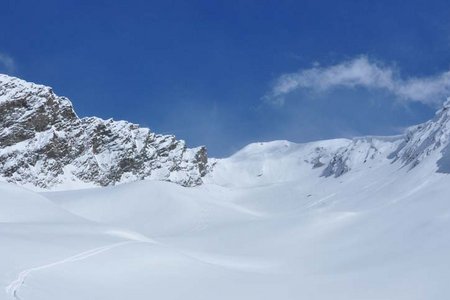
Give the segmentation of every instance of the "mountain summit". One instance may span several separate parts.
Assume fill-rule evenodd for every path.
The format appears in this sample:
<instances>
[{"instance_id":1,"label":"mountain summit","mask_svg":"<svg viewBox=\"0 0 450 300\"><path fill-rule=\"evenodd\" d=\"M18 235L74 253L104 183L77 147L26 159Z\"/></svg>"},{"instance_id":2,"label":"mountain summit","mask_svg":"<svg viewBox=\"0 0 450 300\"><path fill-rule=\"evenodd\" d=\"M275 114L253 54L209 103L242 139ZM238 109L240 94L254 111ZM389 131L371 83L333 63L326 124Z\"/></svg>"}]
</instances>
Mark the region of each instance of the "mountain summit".
<instances>
[{"instance_id":1,"label":"mountain summit","mask_svg":"<svg viewBox=\"0 0 450 300\"><path fill-rule=\"evenodd\" d=\"M96 117L78 118L69 99L56 95L50 87L27 82L20 79L0 74L0 177L7 181L38 188L63 188L83 186L105 186L147 178L174 182L186 186L194 186L202 183L202 177L206 174L207 162L206 147L200 147L192 149L187 148L184 141L178 140L172 135L162 135L153 133L149 129L124 121L104 120Z\"/></svg>"}]
</instances>

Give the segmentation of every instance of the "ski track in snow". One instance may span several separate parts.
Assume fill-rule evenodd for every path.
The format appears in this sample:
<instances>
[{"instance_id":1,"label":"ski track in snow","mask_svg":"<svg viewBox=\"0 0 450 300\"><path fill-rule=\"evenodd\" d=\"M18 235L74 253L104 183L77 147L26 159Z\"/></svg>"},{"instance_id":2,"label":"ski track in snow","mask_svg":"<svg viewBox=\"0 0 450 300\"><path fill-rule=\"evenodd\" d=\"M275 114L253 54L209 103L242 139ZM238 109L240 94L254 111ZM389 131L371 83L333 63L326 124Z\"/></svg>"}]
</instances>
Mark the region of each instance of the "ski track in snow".
<instances>
[{"instance_id":1,"label":"ski track in snow","mask_svg":"<svg viewBox=\"0 0 450 300\"><path fill-rule=\"evenodd\" d=\"M251 272L261 272L265 270L273 269L277 264L273 262L255 261L248 261L248 259L236 257L231 257L212 255L205 253L198 253L177 249L168 245L162 244L139 233L133 231L123 230L112 230L105 233L115 236L129 239L130 240L103 246L88 250L52 263L47 264L27 269L19 273L18 277L5 288L6 292L12 299L21 300L18 293L31 273L50 268L67 263L75 262L87 259L91 257L113 249L119 247L137 243L152 244L169 249L185 257L204 264L242 271Z\"/></svg>"},{"instance_id":2,"label":"ski track in snow","mask_svg":"<svg viewBox=\"0 0 450 300\"><path fill-rule=\"evenodd\" d=\"M99 254L113 249L122 246L129 244L142 242L140 241L125 241L88 250L66 258L55 262L27 269L21 272L20 273L17 278L6 287L6 293L10 295L14 299L22 299L18 296L18 292L25 282L27 278L31 273L45 269L51 268L63 264L73 262L80 261Z\"/></svg>"}]
</instances>

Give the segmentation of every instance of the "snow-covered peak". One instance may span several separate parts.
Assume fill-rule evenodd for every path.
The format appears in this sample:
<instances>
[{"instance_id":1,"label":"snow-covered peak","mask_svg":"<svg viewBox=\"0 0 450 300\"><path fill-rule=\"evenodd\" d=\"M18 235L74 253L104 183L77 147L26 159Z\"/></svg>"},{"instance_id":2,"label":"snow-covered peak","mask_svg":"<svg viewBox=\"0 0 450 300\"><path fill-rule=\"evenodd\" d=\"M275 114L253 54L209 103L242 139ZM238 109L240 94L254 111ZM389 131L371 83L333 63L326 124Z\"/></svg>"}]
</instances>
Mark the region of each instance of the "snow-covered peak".
<instances>
[{"instance_id":1,"label":"snow-covered peak","mask_svg":"<svg viewBox=\"0 0 450 300\"><path fill-rule=\"evenodd\" d=\"M39 96L43 96L46 94L54 94L51 88L46 86L25 81L21 79L3 74L0 74L0 103L10 101L14 101L18 99L33 95L35 100L39 99Z\"/></svg>"},{"instance_id":2,"label":"snow-covered peak","mask_svg":"<svg viewBox=\"0 0 450 300\"><path fill-rule=\"evenodd\" d=\"M183 140L178 140L172 135L159 135L137 125L124 121L104 120L96 117L80 118L76 115L71 103L67 98L56 95L50 87L27 82L23 80L5 75L0 75L0 178L26 186L44 188L67 188L99 185L103 186L147 178L151 179L172 181L187 186L200 185L207 168L207 156L205 147L188 149Z\"/></svg>"},{"instance_id":3,"label":"snow-covered peak","mask_svg":"<svg viewBox=\"0 0 450 300\"><path fill-rule=\"evenodd\" d=\"M397 149L391 156L393 158L400 161L409 168L413 168L425 159L431 156L446 156L447 150L449 148L450 136L450 100L447 100L441 109L437 111L435 117L431 120L422 124L411 127L407 130L404 139ZM437 163L439 168L439 160Z\"/></svg>"},{"instance_id":4,"label":"snow-covered peak","mask_svg":"<svg viewBox=\"0 0 450 300\"><path fill-rule=\"evenodd\" d=\"M400 169L405 167L412 169L426 159L432 164L436 165L437 172L450 173L450 101L449 99L430 121L410 128L402 135L383 137L376 136L358 137L351 139L337 139L298 144L287 141L278 141L255 143L248 145L229 158L214 161L213 171L208 177L207 181L227 186L242 186L265 185L288 181L304 182L312 177L339 178L349 173L362 172L369 172L383 167Z\"/></svg>"}]
</instances>

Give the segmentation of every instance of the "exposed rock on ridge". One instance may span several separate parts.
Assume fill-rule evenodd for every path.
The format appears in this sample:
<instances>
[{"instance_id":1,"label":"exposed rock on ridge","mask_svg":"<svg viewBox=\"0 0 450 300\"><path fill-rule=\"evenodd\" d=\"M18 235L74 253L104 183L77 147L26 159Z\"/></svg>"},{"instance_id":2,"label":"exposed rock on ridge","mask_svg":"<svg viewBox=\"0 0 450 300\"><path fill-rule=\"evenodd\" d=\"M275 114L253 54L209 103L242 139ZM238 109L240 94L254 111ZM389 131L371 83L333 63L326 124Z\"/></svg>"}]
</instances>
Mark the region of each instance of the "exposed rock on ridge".
<instances>
[{"instance_id":1,"label":"exposed rock on ridge","mask_svg":"<svg viewBox=\"0 0 450 300\"><path fill-rule=\"evenodd\" d=\"M58 96L48 87L27 82L20 79L0 74L0 176L6 181L43 188L54 188L59 186L82 185L95 185L106 186L134 180L145 179L167 180L186 186L194 186L202 183L202 177L207 173L207 155L205 147L188 149L183 140L177 140L174 136L155 134L146 128L124 121L103 120L95 117L79 118L74 111L71 103L67 98Z\"/></svg>"},{"instance_id":2,"label":"exposed rock on ridge","mask_svg":"<svg viewBox=\"0 0 450 300\"><path fill-rule=\"evenodd\" d=\"M403 141L398 148L390 157L397 161L398 160L412 168L419 164L424 159L436 151L441 151L442 157L437 163L439 168L438 171L448 173L450 170L445 167L444 161L449 158L450 154L449 148L450 136L450 97L444 104L442 108L438 111L433 119L425 123L409 128L406 133Z\"/></svg>"}]
</instances>

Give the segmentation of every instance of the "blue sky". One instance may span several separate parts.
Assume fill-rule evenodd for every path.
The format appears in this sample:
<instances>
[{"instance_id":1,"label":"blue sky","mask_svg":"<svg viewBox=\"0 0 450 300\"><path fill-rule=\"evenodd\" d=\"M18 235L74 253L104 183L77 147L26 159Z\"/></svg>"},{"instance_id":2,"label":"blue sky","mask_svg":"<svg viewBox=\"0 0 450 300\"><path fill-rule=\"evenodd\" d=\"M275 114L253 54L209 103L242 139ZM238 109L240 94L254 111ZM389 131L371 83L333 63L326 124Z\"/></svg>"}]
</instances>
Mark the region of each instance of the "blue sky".
<instances>
[{"instance_id":1,"label":"blue sky","mask_svg":"<svg viewBox=\"0 0 450 300\"><path fill-rule=\"evenodd\" d=\"M48 1L2 0L0 14L0 71L53 87L58 94L68 96L72 101L79 115L129 120L162 133L173 133L186 140L189 146L206 144L212 156L227 156L249 142L284 139L301 142L319 139L360 135L383 135L399 133L407 126L429 119L450 90L449 76L450 58L450 4L446 1L344 1L249 1Z\"/></svg>"}]
</instances>

